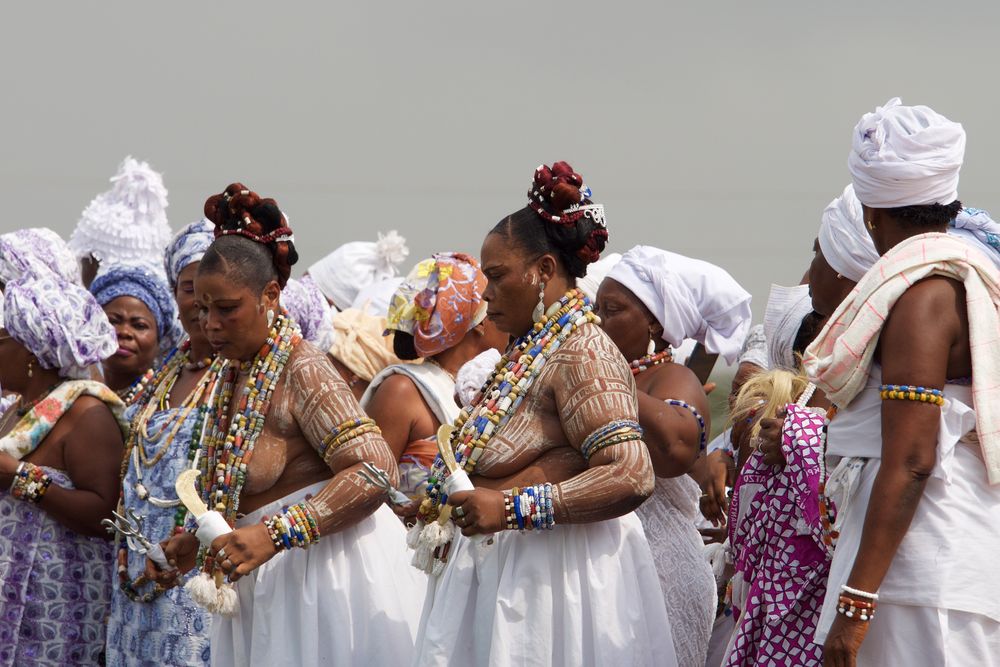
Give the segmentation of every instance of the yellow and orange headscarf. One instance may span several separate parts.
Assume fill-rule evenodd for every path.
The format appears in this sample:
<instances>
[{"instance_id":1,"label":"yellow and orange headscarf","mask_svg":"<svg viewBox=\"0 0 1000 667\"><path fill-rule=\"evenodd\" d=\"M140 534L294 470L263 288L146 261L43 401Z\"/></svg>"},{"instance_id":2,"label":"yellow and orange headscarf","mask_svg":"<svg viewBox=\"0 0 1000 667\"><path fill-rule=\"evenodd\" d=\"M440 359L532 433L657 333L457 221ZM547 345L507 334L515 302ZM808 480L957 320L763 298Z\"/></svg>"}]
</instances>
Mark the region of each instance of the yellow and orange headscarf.
<instances>
[{"instance_id":1,"label":"yellow and orange headscarf","mask_svg":"<svg viewBox=\"0 0 1000 667\"><path fill-rule=\"evenodd\" d=\"M475 258L461 253L439 253L417 264L394 294L388 312L388 329L413 334L416 352L422 357L430 357L454 346L473 328L485 318L486 304L481 297L488 283Z\"/></svg>"}]
</instances>

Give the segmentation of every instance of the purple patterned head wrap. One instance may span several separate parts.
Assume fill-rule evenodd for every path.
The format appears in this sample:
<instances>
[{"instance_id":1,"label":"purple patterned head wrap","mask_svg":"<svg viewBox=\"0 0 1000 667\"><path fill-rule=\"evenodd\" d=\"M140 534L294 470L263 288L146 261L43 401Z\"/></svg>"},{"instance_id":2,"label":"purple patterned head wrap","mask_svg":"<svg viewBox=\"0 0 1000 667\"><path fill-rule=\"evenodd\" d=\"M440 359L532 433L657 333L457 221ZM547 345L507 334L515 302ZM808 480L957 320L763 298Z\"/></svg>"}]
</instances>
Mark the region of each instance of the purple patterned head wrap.
<instances>
[{"instance_id":1,"label":"purple patterned head wrap","mask_svg":"<svg viewBox=\"0 0 1000 667\"><path fill-rule=\"evenodd\" d=\"M11 337L34 354L42 368L59 370L60 376L77 379L89 378L88 368L111 356L118 348L115 330L95 298L81 286L64 280L55 274L44 271L30 271L7 285L4 292L4 325Z\"/></svg>"},{"instance_id":2,"label":"purple patterned head wrap","mask_svg":"<svg viewBox=\"0 0 1000 667\"><path fill-rule=\"evenodd\" d=\"M196 262L200 262L205 253L214 240L214 224L205 218L184 227L173 239L165 250L164 265L170 285L175 289L180 272L189 265Z\"/></svg>"},{"instance_id":3,"label":"purple patterned head wrap","mask_svg":"<svg viewBox=\"0 0 1000 667\"><path fill-rule=\"evenodd\" d=\"M42 266L55 273L65 281L77 284L81 282L79 265L74 255L64 240L55 232L47 228L27 228L0 235L0 283L12 282L30 269Z\"/></svg>"},{"instance_id":4,"label":"purple patterned head wrap","mask_svg":"<svg viewBox=\"0 0 1000 667\"><path fill-rule=\"evenodd\" d=\"M334 311L317 285L309 275L299 279L290 278L281 293L281 304L300 326L304 339L312 343L326 353L334 343Z\"/></svg>"},{"instance_id":5,"label":"purple patterned head wrap","mask_svg":"<svg viewBox=\"0 0 1000 667\"><path fill-rule=\"evenodd\" d=\"M166 352L176 345L180 337L175 301L163 275L150 267L126 265L114 265L101 272L91 285L90 289L97 301L103 307L120 296L129 296L140 300L152 313L156 322L160 349Z\"/></svg>"}]
</instances>

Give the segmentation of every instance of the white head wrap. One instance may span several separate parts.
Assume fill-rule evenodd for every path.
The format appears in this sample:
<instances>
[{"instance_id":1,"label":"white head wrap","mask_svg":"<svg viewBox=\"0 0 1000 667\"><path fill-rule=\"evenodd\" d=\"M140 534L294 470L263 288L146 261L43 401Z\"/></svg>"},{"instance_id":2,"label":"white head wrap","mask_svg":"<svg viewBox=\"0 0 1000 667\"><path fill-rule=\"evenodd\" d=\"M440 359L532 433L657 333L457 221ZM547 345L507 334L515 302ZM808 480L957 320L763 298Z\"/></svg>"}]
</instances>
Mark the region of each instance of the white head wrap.
<instances>
[{"instance_id":1,"label":"white head wrap","mask_svg":"<svg viewBox=\"0 0 1000 667\"><path fill-rule=\"evenodd\" d=\"M463 407L469 406L476 394L493 371L502 357L499 352L491 348L481 353L467 362L461 367L456 375L456 392Z\"/></svg>"},{"instance_id":2,"label":"white head wrap","mask_svg":"<svg viewBox=\"0 0 1000 667\"><path fill-rule=\"evenodd\" d=\"M812 307L808 284L789 287L772 284L764 316L764 332L767 342L770 368L779 368L795 371L798 367L793 349L794 342L805 316L812 312Z\"/></svg>"},{"instance_id":3,"label":"white head wrap","mask_svg":"<svg viewBox=\"0 0 1000 667\"><path fill-rule=\"evenodd\" d=\"M713 264L649 246L636 246L623 255L621 261L612 268L607 277L615 280L630 290L644 303L664 329L663 340L677 347L685 338L692 338L704 344L709 353L720 354L730 365L736 360L751 324L750 295L723 269Z\"/></svg>"},{"instance_id":4,"label":"white head wrap","mask_svg":"<svg viewBox=\"0 0 1000 667\"><path fill-rule=\"evenodd\" d=\"M373 283L359 290L351 308L362 310L380 317L387 317L392 298L399 287L404 281L404 277L400 276Z\"/></svg>"},{"instance_id":5,"label":"white head wrap","mask_svg":"<svg viewBox=\"0 0 1000 667\"><path fill-rule=\"evenodd\" d=\"M385 234L379 233L377 242L351 242L341 246L322 259L310 266L308 271L324 294L338 308L347 310L354 302L359 290L374 283L393 277L398 273L398 265L403 262L409 253L405 239L394 230Z\"/></svg>"},{"instance_id":6,"label":"white head wrap","mask_svg":"<svg viewBox=\"0 0 1000 667\"><path fill-rule=\"evenodd\" d=\"M738 359L738 364L747 363L755 365L764 370L768 370L770 366L768 358L767 341L764 331L764 325L760 324L752 326L745 340Z\"/></svg>"},{"instance_id":7,"label":"white head wrap","mask_svg":"<svg viewBox=\"0 0 1000 667\"><path fill-rule=\"evenodd\" d=\"M70 247L80 259L91 255L103 263L143 264L158 265L163 263L163 251L172 238L166 215L167 192L160 174L152 170L147 163L138 161L129 156L122 162L116 175L110 179L112 185L111 189L97 196L83 212L69 241Z\"/></svg>"},{"instance_id":8,"label":"white head wrap","mask_svg":"<svg viewBox=\"0 0 1000 667\"><path fill-rule=\"evenodd\" d=\"M949 225L948 233L959 237L976 247L1000 268L1000 223L994 222L986 211L973 208L964 208Z\"/></svg>"},{"instance_id":9,"label":"white head wrap","mask_svg":"<svg viewBox=\"0 0 1000 667\"><path fill-rule=\"evenodd\" d=\"M818 236L819 243L824 257L835 271L853 282L858 282L880 257L865 226L861 204L855 194L853 184L848 184L841 195L834 199L824 210Z\"/></svg>"},{"instance_id":10,"label":"white head wrap","mask_svg":"<svg viewBox=\"0 0 1000 667\"><path fill-rule=\"evenodd\" d=\"M588 265L586 275L582 278L577 279L577 285L591 301L594 301L601 283L607 275L610 270L621 260L621 254L617 253L610 253L600 258L599 260Z\"/></svg>"},{"instance_id":11,"label":"white head wrap","mask_svg":"<svg viewBox=\"0 0 1000 667\"><path fill-rule=\"evenodd\" d=\"M925 106L902 106L899 98L893 98L873 112L865 114L855 128L848 163L856 194L861 202L872 208L890 208L914 205L948 204L958 199L959 171L963 162L966 137L963 127Z\"/></svg>"}]
</instances>

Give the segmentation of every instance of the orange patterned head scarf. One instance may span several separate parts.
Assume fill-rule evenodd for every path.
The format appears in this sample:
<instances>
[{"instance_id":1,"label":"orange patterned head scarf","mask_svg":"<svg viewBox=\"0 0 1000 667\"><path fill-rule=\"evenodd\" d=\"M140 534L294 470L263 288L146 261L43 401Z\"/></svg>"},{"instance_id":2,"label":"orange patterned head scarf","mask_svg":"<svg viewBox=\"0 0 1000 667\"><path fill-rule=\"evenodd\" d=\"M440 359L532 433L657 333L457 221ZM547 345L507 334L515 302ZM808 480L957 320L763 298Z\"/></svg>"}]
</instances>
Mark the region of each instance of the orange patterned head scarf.
<instances>
[{"instance_id":1,"label":"orange patterned head scarf","mask_svg":"<svg viewBox=\"0 0 1000 667\"><path fill-rule=\"evenodd\" d=\"M429 357L455 346L467 333L484 319L487 306L481 297L488 281L473 257L460 253L440 253L416 265L394 294L388 312L388 329L408 333L414 337L415 348L420 357Z\"/></svg>"}]
</instances>

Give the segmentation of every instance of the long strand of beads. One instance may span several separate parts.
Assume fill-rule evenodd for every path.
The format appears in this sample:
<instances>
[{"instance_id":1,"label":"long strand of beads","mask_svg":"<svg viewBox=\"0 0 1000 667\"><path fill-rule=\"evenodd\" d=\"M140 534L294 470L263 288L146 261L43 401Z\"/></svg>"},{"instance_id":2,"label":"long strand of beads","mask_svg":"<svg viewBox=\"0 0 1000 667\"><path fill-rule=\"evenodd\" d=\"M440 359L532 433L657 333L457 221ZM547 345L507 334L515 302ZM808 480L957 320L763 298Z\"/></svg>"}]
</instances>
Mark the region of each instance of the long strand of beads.
<instances>
[{"instance_id":1,"label":"long strand of beads","mask_svg":"<svg viewBox=\"0 0 1000 667\"><path fill-rule=\"evenodd\" d=\"M592 311L592 304L581 291L574 289L565 295L536 323L528 334L515 341L505 356L501 359L468 408L462 410L456 422L451 441L457 464L470 473L493 436L500 431L517 409L544 367L548 358L556 352L569 335L584 323L599 321ZM443 492L443 483L447 475L447 470L439 455L434 461L418 516L424 522L437 520L440 508L447 500Z\"/></svg>"}]
</instances>

